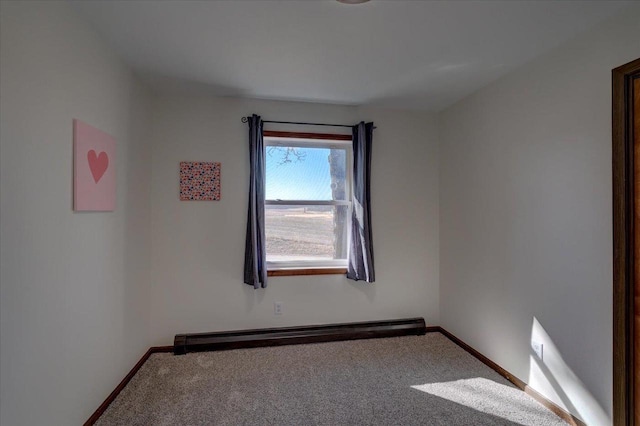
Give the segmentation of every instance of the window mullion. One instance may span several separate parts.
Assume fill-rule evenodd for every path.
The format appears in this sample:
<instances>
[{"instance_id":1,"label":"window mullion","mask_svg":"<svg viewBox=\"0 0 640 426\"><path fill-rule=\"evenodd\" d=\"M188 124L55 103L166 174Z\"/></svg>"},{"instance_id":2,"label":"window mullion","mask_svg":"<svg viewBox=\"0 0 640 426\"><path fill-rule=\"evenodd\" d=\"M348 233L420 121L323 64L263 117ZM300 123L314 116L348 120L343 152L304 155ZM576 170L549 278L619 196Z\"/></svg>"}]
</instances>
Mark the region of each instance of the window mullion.
<instances>
[{"instance_id":1,"label":"window mullion","mask_svg":"<svg viewBox=\"0 0 640 426\"><path fill-rule=\"evenodd\" d=\"M265 200L265 205L280 205L303 206L328 206L345 205L349 205L351 201L345 200Z\"/></svg>"}]
</instances>

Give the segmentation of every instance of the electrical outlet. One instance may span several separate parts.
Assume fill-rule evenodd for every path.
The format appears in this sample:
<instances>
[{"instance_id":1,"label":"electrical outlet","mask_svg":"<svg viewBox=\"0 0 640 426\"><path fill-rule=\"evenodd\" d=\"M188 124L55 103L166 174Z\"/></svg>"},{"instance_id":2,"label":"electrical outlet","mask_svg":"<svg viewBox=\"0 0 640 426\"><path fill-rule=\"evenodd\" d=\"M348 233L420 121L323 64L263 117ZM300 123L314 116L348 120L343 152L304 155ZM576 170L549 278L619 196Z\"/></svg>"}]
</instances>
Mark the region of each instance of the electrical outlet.
<instances>
[{"instance_id":1,"label":"electrical outlet","mask_svg":"<svg viewBox=\"0 0 640 426\"><path fill-rule=\"evenodd\" d=\"M541 361L543 358L543 344L539 342L533 341L531 343L531 347L536 355Z\"/></svg>"},{"instance_id":2,"label":"electrical outlet","mask_svg":"<svg viewBox=\"0 0 640 426\"><path fill-rule=\"evenodd\" d=\"M274 302L274 314L277 315L282 315L283 313L283 302Z\"/></svg>"}]
</instances>

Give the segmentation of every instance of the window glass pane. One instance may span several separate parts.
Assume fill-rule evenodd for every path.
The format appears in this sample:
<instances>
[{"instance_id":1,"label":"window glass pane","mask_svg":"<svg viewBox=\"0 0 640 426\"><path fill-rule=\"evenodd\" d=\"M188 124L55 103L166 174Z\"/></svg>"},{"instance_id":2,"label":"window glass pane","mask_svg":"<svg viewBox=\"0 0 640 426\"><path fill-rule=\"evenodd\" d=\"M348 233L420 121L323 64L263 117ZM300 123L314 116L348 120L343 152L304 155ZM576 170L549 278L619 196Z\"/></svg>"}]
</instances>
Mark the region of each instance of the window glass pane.
<instances>
[{"instance_id":1,"label":"window glass pane","mask_svg":"<svg viewBox=\"0 0 640 426\"><path fill-rule=\"evenodd\" d=\"M266 241L267 261L284 261L346 259L347 249L347 236L348 206L291 206L265 205Z\"/></svg>"},{"instance_id":2,"label":"window glass pane","mask_svg":"<svg viewBox=\"0 0 640 426\"><path fill-rule=\"evenodd\" d=\"M315 148L278 146L266 146L266 200L346 200L346 149Z\"/></svg>"}]
</instances>

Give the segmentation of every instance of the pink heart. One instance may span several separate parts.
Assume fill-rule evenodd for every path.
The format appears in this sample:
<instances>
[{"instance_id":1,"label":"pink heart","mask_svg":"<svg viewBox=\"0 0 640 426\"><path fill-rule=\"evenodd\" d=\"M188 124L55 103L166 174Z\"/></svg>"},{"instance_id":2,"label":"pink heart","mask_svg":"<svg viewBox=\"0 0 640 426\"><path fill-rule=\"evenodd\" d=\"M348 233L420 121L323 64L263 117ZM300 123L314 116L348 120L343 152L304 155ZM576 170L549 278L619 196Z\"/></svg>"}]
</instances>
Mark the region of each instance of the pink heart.
<instances>
[{"instance_id":1,"label":"pink heart","mask_svg":"<svg viewBox=\"0 0 640 426\"><path fill-rule=\"evenodd\" d=\"M100 180L108 168L109 160L106 152L101 152L98 156L94 150L90 150L87 154L88 161L91 172L96 183Z\"/></svg>"}]
</instances>

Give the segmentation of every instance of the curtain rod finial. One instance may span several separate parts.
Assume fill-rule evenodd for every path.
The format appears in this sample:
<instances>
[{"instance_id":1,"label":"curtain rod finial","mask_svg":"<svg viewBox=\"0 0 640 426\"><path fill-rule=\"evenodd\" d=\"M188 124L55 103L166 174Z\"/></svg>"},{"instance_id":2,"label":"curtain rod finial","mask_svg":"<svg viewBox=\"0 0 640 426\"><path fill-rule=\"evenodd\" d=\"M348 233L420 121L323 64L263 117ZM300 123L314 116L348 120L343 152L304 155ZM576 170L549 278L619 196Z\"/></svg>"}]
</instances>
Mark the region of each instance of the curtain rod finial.
<instances>
[{"instance_id":1,"label":"curtain rod finial","mask_svg":"<svg viewBox=\"0 0 640 426\"><path fill-rule=\"evenodd\" d=\"M243 123L247 123L248 122L248 118L244 116L241 118L241 122Z\"/></svg>"}]
</instances>

